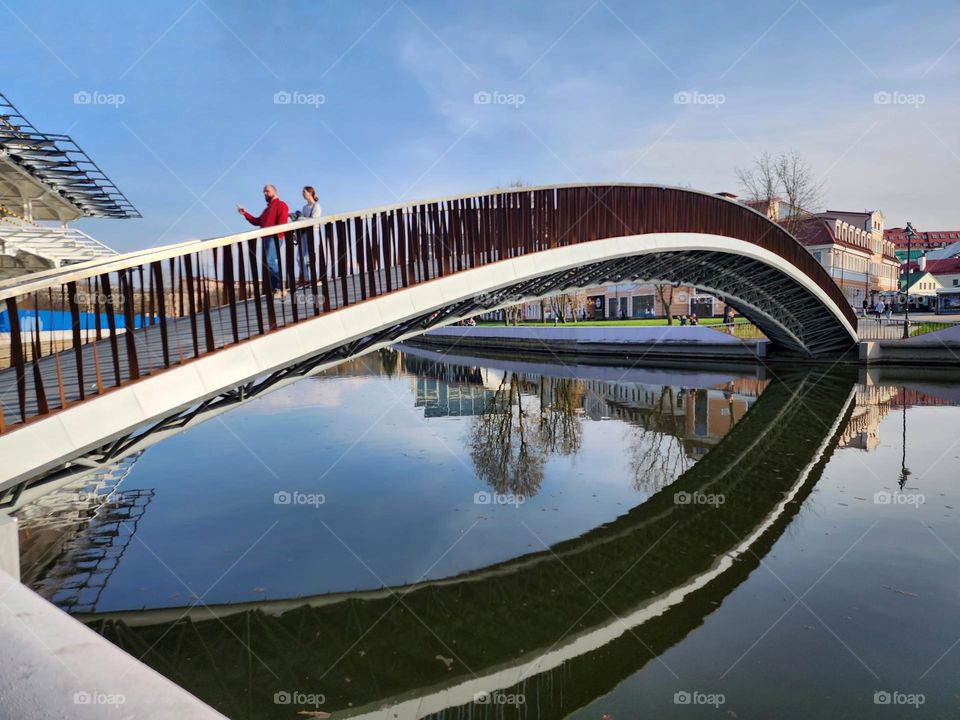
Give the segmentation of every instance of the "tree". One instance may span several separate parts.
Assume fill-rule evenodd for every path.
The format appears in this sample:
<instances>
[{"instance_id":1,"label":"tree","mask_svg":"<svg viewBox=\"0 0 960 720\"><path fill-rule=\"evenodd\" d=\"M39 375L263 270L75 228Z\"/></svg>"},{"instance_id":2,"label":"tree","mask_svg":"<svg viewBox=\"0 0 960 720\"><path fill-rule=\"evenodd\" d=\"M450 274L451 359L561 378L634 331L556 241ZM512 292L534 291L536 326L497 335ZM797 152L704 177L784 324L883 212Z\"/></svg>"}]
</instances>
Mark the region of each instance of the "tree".
<instances>
[{"instance_id":1,"label":"tree","mask_svg":"<svg viewBox=\"0 0 960 720\"><path fill-rule=\"evenodd\" d=\"M674 297L675 287L668 283L661 283L656 285L656 291L666 316L667 321L667 325L672 325L673 321L672 308Z\"/></svg>"},{"instance_id":2,"label":"tree","mask_svg":"<svg viewBox=\"0 0 960 720\"><path fill-rule=\"evenodd\" d=\"M525 304L518 304L509 306L503 309L503 320L505 326L511 325L519 325L524 319L524 312Z\"/></svg>"},{"instance_id":3,"label":"tree","mask_svg":"<svg viewBox=\"0 0 960 720\"><path fill-rule=\"evenodd\" d=\"M561 323L566 323L569 318L572 322L576 322L578 308L579 309L586 306L587 298L585 291L576 291L572 293L562 293L551 296L541 302L541 308L547 302L554 317ZM544 322L546 322L545 314L544 316Z\"/></svg>"},{"instance_id":4,"label":"tree","mask_svg":"<svg viewBox=\"0 0 960 720\"><path fill-rule=\"evenodd\" d=\"M577 322L578 313L584 312L589 304L589 300L586 291L581 289L573 292L560 295L560 305L561 311L560 315L561 321L565 322L568 315L573 323Z\"/></svg>"},{"instance_id":5,"label":"tree","mask_svg":"<svg viewBox=\"0 0 960 720\"><path fill-rule=\"evenodd\" d=\"M757 157L752 168L736 168L735 172L741 188L748 200L762 204L761 209L791 233L795 235L804 219L821 207L824 191L824 182L815 179L809 164L797 151L781 152L776 158L765 152Z\"/></svg>"}]
</instances>

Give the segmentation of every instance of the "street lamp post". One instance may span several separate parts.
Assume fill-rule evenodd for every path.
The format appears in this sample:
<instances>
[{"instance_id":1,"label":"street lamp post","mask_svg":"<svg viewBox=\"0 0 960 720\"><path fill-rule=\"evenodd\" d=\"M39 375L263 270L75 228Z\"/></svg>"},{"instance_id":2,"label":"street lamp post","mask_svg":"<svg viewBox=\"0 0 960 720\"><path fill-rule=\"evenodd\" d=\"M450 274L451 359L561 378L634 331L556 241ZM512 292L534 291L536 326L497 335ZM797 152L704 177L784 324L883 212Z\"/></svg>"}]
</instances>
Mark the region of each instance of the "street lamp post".
<instances>
[{"instance_id":1,"label":"street lamp post","mask_svg":"<svg viewBox=\"0 0 960 720\"><path fill-rule=\"evenodd\" d=\"M907 222L905 229L908 244L907 267L905 286L906 297L905 316L903 330L903 339L909 339L910 335L909 303L910 301L909 289L910 285L910 265L911 259L912 239L917 236L911 222Z\"/></svg>"}]
</instances>

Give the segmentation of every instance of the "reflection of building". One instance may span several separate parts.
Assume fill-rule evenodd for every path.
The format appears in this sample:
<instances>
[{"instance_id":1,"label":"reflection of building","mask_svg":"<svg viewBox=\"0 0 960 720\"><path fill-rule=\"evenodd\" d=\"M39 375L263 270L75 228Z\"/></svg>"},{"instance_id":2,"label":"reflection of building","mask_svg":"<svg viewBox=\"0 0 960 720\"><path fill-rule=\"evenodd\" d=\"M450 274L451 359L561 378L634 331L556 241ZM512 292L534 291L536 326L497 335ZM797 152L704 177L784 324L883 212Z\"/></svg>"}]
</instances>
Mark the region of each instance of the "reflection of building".
<instances>
[{"instance_id":1,"label":"reflection of building","mask_svg":"<svg viewBox=\"0 0 960 720\"><path fill-rule=\"evenodd\" d=\"M138 489L112 493L100 506L81 532L66 543L63 553L56 563L32 589L67 612L93 612L107 583L136 532L138 523L154 495L154 489Z\"/></svg>"},{"instance_id":2,"label":"reflection of building","mask_svg":"<svg viewBox=\"0 0 960 720\"><path fill-rule=\"evenodd\" d=\"M725 389L687 389L673 386L586 381L583 405L586 417L592 420L614 418L639 426L644 429L673 435L682 441L687 452L694 458L699 458L724 437L751 407L757 396L749 387L740 388L733 383Z\"/></svg>"},{"instance_id":3,"label":"reflection of building","mask_svg":"<svg viewBox=\"0 0 960 720\"><path fill-rule=\"evenodd\" d=\"M416 392L415 407L424 407L424 417L470 416L479 415L492 408L493 391L481 386L462 383L454 383L429 377L419 376L415 380Z\"/></svg>"},{"instance_id":4,"label":"reflection of building","mask_svg":"<svg viewBox=\"0 0 960 720\"><path fill-rule=\"evenodd\" d=\"M839 444L840 447L847 447L870 451L879 446L879 426L881 421L892 411L905 407L954 405L954 401L933 395L892 385L857 385L856 406Z\"/></svg>"},{"instance_id":5,"label":"reflection of building","mask_svg":"<svg viewBox=\"0 0 960 720\"><path fill-rule=\"evenodd\" d=\"M685 405L686 437L696 445L695 456L701 456L724 437L751 407L756 397L738 395L728 390L697 389L687 392L683 399Z\"/></svg>"},{"instance_id":6,"label":"reflection of building","mask_svg":"<svg viewBox=\"0 0 960 720\"><path fill-rule=\"evenodd\" d=\"M526 403L528 398L554 413L571 414L588 420L601 421L613 418L648 431L676 437L683 445L686 453L695 459L703 456L741 419L767 385L766 381L748 377L733 379L722 388L688 389L671 385L555 377L533 373L521 372L516 374L525 409L530 410ZM504 373L430 360L404 353L401 359L405 370L414 375L415 406L424 408L425 417L466 416L504 412L515 400L496 402L497 393L503 394Z\"/></svg>"},{"instance_id":7,"label":"reflection of building","mask_svg":"<svg viewBox=\"0 0 960 720\"><path fill-rule=\"evenodd\" d=\"M402 357L404 370L414 376L415 407L423 407L425 418L455 416L469 416L478 415L492 409L493 391L484 386L483 372L480 368L433 361L405 353Z\"/></svg>"},{"instance_id":8,"label":"reflection of building","mask_svg":"<svg viewBox=\"0 0 960 720\"><path fill-rule=\"evenodd\" d=\"M899 388L892 386L868 385L857 385L855 408L839 442L839 446L871 451L879 445L879 423L893 409L893 401L899 392Z\"/></svg>"},{"instance_id":9,"label":"reflection of building","mask_svg":"<svg viewBox=\"0 0 960 720\"><path fill-rule=\"evenodd\" d=\"M16 514L20 525L21 563L21 581L66 611L93 611L106 584L135 532L139 520L153 496L153 489L120 491L119 487L141 455L137 453L112 466L46 495L20 509Z\"/></svg>"}]
</instances>

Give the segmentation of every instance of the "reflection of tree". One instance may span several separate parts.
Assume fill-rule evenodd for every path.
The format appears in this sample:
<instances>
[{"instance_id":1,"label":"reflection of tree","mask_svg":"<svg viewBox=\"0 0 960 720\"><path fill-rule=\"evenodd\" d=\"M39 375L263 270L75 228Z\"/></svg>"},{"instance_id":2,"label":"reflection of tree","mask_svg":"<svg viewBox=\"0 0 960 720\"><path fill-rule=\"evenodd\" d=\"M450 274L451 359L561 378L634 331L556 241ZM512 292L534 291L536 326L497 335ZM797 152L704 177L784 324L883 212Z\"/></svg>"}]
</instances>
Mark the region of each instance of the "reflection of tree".
<instances>
[{"instance_id":1,"label":"reflection of tree","mask_svg":"<svg viewBox=\"0 0 960 720\"><path fill-rule=\"evenodd\" d=\"M580 449L582 442L582 418L580 412L583 404L584 392L583 384L579 381L571 379L546 377L539 380L540 416L539 439L545 452L565 456L577 453Z\"/></svg>"},{"instance_id":2,"label":"reflection of tree","mask_svg":"<svg viewBox=\"0 0 960 720\"><path fill-rule=\"evenodd\" d=\"M399 360L399 352L392 348L383 348L378 351L383 372L388 377L393 377L396 373Z\"/></svg>"},{"instance_id":3,"label":"reflection of tree","mask_svg":"<svg viewBox=\"0 0 960 720\"><path fill-rule=\"evenodd\" d=\"M535 495L543 481L545 464L550 454L567 455L578 453L582 443L582 407L584 390L582 382L564 378L540 377L533 383L525 382L515 373L505 373L484 412L474 418L470 438L471 455L478 477L499 493ZM539 408L531 407L538 402Z\"/></svg>"},{"instance_id":4,"label":"reflection of tree","mask_svg":"<svg viewBox=\"0 0 960 720\"><path fill-rule=\"evenodd\" d=\"M514 373L505 373L485 411L474 419L470 441L470 453L479 478L490 485L496 492L529 495L535 495L543 481L544 474L545 454L536 442L536 437L528 425L528 413L524 410L519 377Z\"/></svg>"},{"instance_id":5,"label":"reflection of tree","mask_svg":"<svg viewBox=\"0 0 960 720\"><path fill-rule=\"evenodd\" d=\"M654 493L669 484L694 463L683 448L683 437L685 433L684 421L685 415L678 413L678 401L685 397L685 391L666 385L661 391L657 404L643 417L642 426L632 426L629 432L631 436L626 443L634 487L638 490Z\"/></svg>"}]
</instances>

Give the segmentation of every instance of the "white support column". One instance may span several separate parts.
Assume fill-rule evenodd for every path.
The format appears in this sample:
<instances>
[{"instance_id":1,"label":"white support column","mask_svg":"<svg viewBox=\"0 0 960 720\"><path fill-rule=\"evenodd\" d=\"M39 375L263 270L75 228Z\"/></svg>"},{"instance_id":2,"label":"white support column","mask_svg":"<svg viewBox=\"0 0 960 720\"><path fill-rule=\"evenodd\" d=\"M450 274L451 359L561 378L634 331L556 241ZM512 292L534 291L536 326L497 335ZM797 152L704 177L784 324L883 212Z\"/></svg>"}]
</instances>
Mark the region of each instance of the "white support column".
<instances>
[{"instance_id":1,"label":"white support column","mask_svg":"<svg viewBox=\"0 0 960 720\"><path fill-rule=\"evenodd\" d=\"M0 571L16 579L20 578L18 523L16 519L0 511Z\"/></svg>"}]
</instances>

